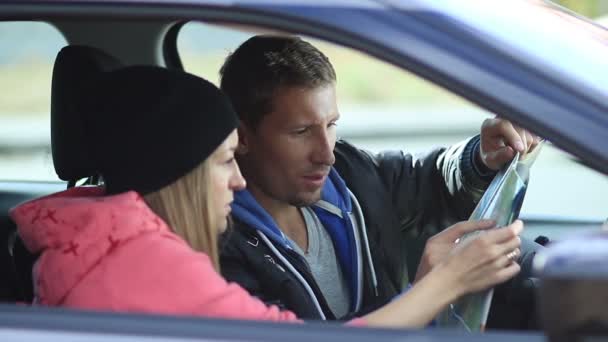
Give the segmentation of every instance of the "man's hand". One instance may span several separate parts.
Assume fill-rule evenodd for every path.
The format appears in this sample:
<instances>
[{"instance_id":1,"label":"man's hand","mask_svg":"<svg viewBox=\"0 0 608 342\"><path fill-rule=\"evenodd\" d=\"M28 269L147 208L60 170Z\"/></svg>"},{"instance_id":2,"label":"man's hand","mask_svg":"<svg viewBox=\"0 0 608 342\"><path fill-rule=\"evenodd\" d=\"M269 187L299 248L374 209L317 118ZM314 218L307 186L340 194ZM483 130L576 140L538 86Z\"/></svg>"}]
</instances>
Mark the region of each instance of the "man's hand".
<instances>
[{"instance_id":1,"label":"man's hand","mask_svg":"<svg viewBox=\"0 0 608 342\"><path fill-rule=\"evenodd\" d=\"M497 117L492 119L486 119L483 123L481 128L480 159L490 170L498 170L506 163L512 160L517 151L522 156L534 148L540 141L539 137L524 129L513 124L509 121Z\"/></svg>"},{"instance_id":2,"label":"man's hand","mask_svg":"<svg viewBox=\"0 0 608 342\"><path fill-rule=\"evenodd\" d=\"M415 283L424 277L430 270L443 261L450 253L455 246L457 240L467 233L478 230L481 230L491 228L495 226L495 222L491 220L483 220L479 221L463 221L455 224L447 228L441 232L431 237L427 242L419 265L417 271L414 282Z\"/></svg>"}]
</instances>

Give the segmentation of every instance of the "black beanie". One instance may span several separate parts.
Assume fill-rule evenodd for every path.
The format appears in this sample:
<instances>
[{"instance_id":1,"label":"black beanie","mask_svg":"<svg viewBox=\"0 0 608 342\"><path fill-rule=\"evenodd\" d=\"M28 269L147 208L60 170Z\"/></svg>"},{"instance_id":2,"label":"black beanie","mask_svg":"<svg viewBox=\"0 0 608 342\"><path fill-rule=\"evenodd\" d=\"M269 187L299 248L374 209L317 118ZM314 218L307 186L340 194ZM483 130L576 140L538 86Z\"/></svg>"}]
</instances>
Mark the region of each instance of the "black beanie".
<instances>
[{"instance_id":1,"label":"black beanie","mask_svg":"<svg viewBox=\"0 0 608 342\"><path fill-rule=\"evenodd\" d=\"M89 92L90 96L83 101L82 111L86 113L84 127L98 171L103 177L109 194L133 190L145 195L158 190L174 182L198 166L219 146L238 125L237 117L227 97L213 84L201 78L184 72L149 66L132 66L101 74L94 82Z\"/></svg>"}]
</instances>

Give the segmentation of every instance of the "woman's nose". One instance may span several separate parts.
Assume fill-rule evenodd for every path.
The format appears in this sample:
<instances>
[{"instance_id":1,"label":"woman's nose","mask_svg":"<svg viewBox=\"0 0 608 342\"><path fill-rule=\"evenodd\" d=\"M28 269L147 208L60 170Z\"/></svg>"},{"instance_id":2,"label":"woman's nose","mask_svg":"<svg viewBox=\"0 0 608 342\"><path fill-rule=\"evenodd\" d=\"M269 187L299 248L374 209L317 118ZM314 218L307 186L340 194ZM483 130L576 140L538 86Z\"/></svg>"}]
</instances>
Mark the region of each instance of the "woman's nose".
<instances>
[{"instance_id":1,"label":"woman's nose","mask_svg":"<svg viewBox=\"0 0 608 342\"><path fill-rule=\"evenodd\" d=\"M236 163L235 164L235 171L232 177L231 178L229 186L231 190L236 191L244 189L246 186L246 181L242 175L240 171L240 169Z\"/></svg>"}]
</instances>

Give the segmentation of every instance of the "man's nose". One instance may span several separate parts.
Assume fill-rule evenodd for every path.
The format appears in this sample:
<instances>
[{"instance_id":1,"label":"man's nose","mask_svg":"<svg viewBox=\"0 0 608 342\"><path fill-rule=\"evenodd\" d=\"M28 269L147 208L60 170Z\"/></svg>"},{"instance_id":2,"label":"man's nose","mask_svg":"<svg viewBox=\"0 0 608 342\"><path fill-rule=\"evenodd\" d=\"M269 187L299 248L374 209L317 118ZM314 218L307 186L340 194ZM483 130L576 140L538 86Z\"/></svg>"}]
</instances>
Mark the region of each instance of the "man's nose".
<instances>
[{"instance_id":1,"label":"man's nose","mask_svg":"<svg viewBox=\"0 0 608 342\"><path fill-rule=\"evenodd\" d=\"M317 139L316 143L316 147L313 156L313 161L318 164L329 165L329 166L333 165L335 161L334 150L336 138L334 132L325 130Z\"/></svg>"}]
</instances>

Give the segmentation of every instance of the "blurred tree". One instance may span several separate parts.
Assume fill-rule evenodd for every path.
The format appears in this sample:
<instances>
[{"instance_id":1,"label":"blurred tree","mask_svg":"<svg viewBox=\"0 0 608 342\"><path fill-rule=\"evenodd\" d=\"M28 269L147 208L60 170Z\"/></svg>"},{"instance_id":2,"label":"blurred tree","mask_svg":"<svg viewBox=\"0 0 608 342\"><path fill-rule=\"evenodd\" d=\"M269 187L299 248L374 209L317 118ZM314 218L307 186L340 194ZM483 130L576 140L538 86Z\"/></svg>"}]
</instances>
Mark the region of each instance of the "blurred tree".
<instances>
[{"instance_id":1,"label":"blurred tree","mask_svg":"<svg viewBox=\"0 0 608 342\"><path fill-rule=\"evenodd\" d=\"M608 0L555 0L553 1L573 11L583 15L590 18L596 18L600 16L608 14Z\"/></svg>"}]
</instances>

